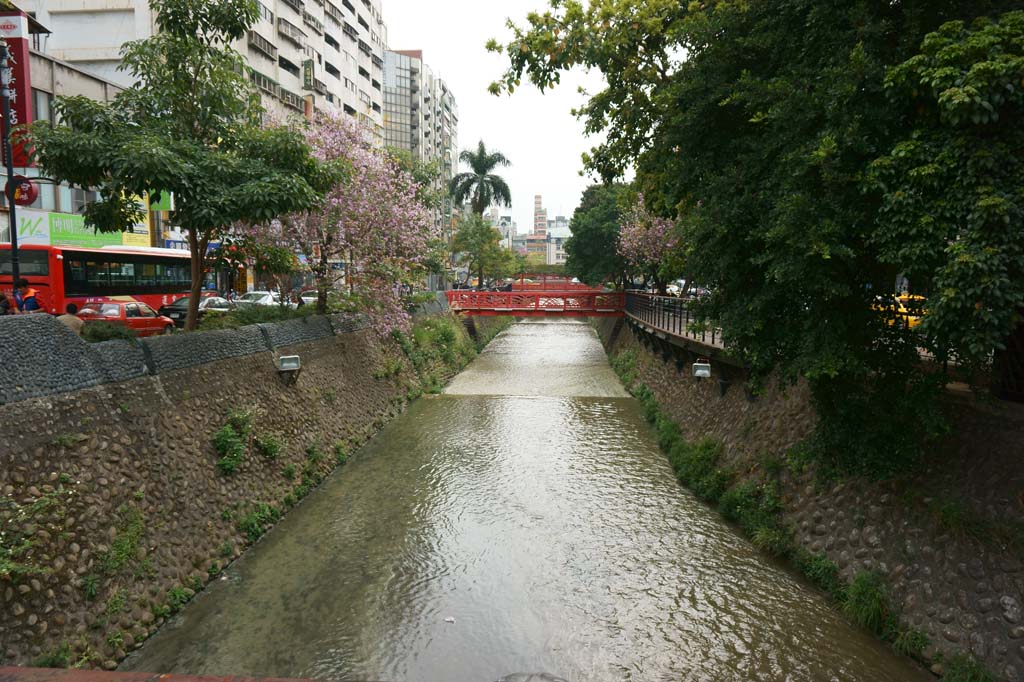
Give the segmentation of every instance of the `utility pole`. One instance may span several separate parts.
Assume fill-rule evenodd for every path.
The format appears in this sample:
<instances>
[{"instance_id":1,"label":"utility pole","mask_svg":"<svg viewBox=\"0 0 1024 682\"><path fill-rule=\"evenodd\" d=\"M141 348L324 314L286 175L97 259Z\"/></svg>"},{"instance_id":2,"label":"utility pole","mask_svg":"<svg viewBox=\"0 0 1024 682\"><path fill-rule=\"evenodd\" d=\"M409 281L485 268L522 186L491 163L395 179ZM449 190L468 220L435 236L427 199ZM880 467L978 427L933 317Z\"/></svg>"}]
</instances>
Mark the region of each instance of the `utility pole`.
<instances>
[{"instance_id":1,"label":"utility pole","mask_svg":"<svg viewBox=\"0 0 1024 682\"><path fill-rule=\"evenodd\" d=\"M6 41L0 40L0 99L2 103L3 132L2 139L3 154L6 162L7 181L6 188L13 188L14 168L13 156L10 138L11 134L11 83L13 76L10 66L11 55ZM11 244L10 254L11 259L12 289L20 277L20 270L16 213L16 206L11 193L5 190L9 213L9 228Z\"/></svg>"}]
</instances>

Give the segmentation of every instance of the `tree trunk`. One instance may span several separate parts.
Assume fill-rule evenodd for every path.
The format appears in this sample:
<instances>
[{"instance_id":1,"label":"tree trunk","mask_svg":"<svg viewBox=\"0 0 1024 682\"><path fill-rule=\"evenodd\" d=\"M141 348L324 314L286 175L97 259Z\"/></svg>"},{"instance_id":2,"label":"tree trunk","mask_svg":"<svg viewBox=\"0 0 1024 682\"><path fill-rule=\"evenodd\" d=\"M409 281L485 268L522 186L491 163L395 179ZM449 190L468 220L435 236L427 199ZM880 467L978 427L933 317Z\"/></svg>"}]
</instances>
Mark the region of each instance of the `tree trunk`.
<instances>
[{"instance_id":1,"label":"tree trunk","mask_svg":"<svg viewBox=\"0 0 1024 682\"><path fill-rule=\"evenodd\" d=\"M349 261L346 267L346 276L348 280L350 297L354 292L354 279L353 275L354 265L354 249L350 248L349 253Z\"/></svg>"},{"instance_id":2,"label":"tree trunk","mask_svg":"<svg viewBox=\"0 0 1024 682\"><path fill-rule=\"evenodd\" d=\"M203 269L206 247L208 243L208 237L200 238L195 234L195 230L189 229L188 236L190 250L191 282L190 297L185 327L188 332L196 328L198 321L198 313L203 280Z\"/></svg>"},{"instance_id":3,"label":"tree trunk","mask_svg":"<svg viewBox=\"0 0 1024 682\"><path fill-rule=\"evenodd\" d=\"M317 280L317 297L316 312L321 315L325 314L327 309L327 301L329 281L329 265L327 257L327 248L321 248L321 258L317 268L316 276Z\"/></svg>"}]
</instances>

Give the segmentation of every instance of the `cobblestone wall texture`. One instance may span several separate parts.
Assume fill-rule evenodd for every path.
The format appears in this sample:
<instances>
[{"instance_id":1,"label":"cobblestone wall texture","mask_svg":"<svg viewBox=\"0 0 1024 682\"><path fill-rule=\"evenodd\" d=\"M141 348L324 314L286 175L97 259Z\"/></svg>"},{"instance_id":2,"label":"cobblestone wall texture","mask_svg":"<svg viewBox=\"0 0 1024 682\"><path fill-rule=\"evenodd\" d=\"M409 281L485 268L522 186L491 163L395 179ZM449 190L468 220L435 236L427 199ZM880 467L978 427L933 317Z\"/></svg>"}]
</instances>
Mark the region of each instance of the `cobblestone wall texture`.
<instances>
[{"instance_id":1,"label":"cobblestone wall texture","mask_svg":"<svg viewBox=\"0 0 1024 682\"><path fill-rule=\"evenodd\" d=\"M393 340L383 341L370 330L362 330L258 352L68 392L22 400L5 408L13 418L0 439L0 506L0 573L0 665L27 665L63 650L66 664L110 668L167 620L166 605L194 593L251 542L238 523L260 503L286 509L305 475L325 476L336 466L336 445L351 453L401 410L420 381ZM219 471L212 436L227 423L229 413L240 410L251 413L254 426L238 471L228 476ZM232 332L171 336L153 343L159 367L186 362L183 356L199 337L249 350L263 337L255 327ZM85 369L71 384L66 376L57 388L98 381L93 354L141 361L137 346L100 344L62 363L80 362ZM279 377L273 360L277 354L299 354L303 368L297 382L289 385ZM38 322L27 316L4 328L0 338L27 344ZM6 551L25 542L30 549L13 560L40 568L26 574L5 571ZM261 454L253 443L255 436L276 438L284 446L274 459ZM402 358L402 371L385 377L379 371L386 358ZM458 367L431 368L443 382L449 380ZM59 342L78 349L74 335ZM310 448L321 454L311 460ZM58 353L56 342L46 347Z\"/></svg>"},{"instance_id":2,"label":"cobblestone wall texture","mask_svg":"<svg viewBox=\"0 0 1024 682\"><path fill-rule=\"evenodd\" d=\"M1010 404L982 405L967 396L950 395L947 403L954 434L931 453L923 470L903 480L882 483L856 479L825 485L810 472L784 468L779 481L785 520L794 527L799 544L812 551L826 553L848 580L862 570L882 574L902 622L927 634L931 644L925 654L933 660L938 652L970 652L1005 681L1024 681L1024 566L1021 547L1006 543L997 529L1020 529L1024 523L1024 410ZM642 336L623 327L608 350L611 356L628 349L637 351L639 380L651 388L663 409L675 419L690 441L709 435L725 443L725 465L747 478L763 478L765 457L780 458L813 430L816 419L806 385L773 386L754 400L748 399L742 383L734 380L722 394L716 375L711 381L696 379L638 343ZM611 338L615 321L597 322L603 341Z\"/></svg>"},{"instance_id":3,"label":"cobblestone wall texture","mask_svg":"<svg viewBox=\"0 0 1024 682\"><path fill-rule=\"evenodd\" d=\"M330 320L325 317L317 316L309 316L273 324L262 325L266 331L272 348L278 348L298 343L328 338L334 334Z\"/></svg>"},{"instance_id":4,"label":"cobblestone wall texture","mask_svg":"<svg viewBox=\"0 0 1024 682\"><path fill-rule=\"evenodd\" d=\"M4 358L4 368L0 375L0 404L79 389L95 385L103 381L102 362L99 355L62 323L48 315L0 316L0 357Z\"/></svg>"}]
</instances>

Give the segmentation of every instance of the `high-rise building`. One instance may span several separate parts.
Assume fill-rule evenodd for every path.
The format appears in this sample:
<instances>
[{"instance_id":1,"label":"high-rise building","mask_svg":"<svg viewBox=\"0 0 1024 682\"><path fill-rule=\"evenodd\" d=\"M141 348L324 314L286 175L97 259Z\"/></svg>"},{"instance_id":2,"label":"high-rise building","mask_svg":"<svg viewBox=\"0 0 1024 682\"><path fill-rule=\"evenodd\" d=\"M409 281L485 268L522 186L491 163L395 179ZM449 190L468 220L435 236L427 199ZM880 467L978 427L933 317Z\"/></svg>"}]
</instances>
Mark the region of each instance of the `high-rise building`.
<instances>
[{"instance_id":1,"label":"high-rise building","mask_svg":"<svg viewBox=\"0 0 1024 682\"><path fill-rule=\"evenodd\" d=\"M435 75L423 59L422 50L409 51L386 51L384 59L384 139L387 146L405 150L422 163L437 163L440 171L437 190L448 185L457 167L458 145L457 139L458 113L454 96L444 81ZM444 224L450 223L451 207L445 207L438 219Z\"/></svg>"},{"instance_id":2,"label":"high-rise building","mask_svg":"<svg viewBox=\"0 0 1024 682\"><path fill-rule=\"evenodd\" d=\"M533 234L540 236L546 235L548 222L547 219L547 211L543 207L541 195L535 195L534 216L534 227Z\"/></svg>"},{"instance_id":3,"label":"high-rise building","mask_svg":"<svg viewBox=\"0 0 1024 682\"><path fill-rule=\"evenodd\" d=\"M259 20L234 46L247 62L250 80L260 93L266 111L279 116L300 115L311 116L315 110L343 112L369 125L382 137L383 113L383 70L387 33L381 12L381 0L259 0ZM125 87L131 83L130 75L118 70L122 43L147 38L156 33L155 15L146 0L23 0L22 7L52 31L45 45L47 53Z\"/></svg>"},{"instance_id":4,"label":"high-rise building","mask_svg":"<svg viewBox=\"0 0 1024 682\"><path fill-rule=\"evenodd\" d=\"M556 216L555 220L547 220L547 234L565 238L571 235L571 232L569 228L569 220L564 216Z\"/></svg>"}]
</instances>

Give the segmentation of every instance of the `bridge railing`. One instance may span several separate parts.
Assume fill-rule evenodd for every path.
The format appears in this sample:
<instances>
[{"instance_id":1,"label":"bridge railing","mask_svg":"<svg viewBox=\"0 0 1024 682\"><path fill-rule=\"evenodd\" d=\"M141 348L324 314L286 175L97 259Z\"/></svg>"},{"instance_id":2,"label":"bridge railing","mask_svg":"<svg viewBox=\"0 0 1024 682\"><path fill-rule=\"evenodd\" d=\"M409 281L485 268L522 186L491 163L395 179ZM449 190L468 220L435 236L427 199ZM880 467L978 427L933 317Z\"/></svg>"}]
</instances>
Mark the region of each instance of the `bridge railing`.
<instances>
[{"instance_id":1,"label":"bridge railing","mask_svg":"<svg viewBox=\"0 0 1024 682\"><path fill-rule=\"evenodd\" d=\"M625 303L625 296L622 292L582 291L505 292L483 292L454 290L446 292L450 306L454 311L490 313L566 314L572 314L584 316L590 313L597 315L617 314L621 316Z\"/></svg>"},{"instance_id":2,"label":"bridge railing","mask_svg":"<svg viewBox=\"0 0 1024 682\"><path fill-rule=\"evenodd\" d=\"M625 295L625 311L628 316L654 329L677 337L690 339L710 346L723 347L720 329L713 327L700 327L696 325L696 320L688 308L686 299L630 292Z\"/></svg>"}]
</instances>

